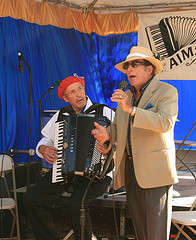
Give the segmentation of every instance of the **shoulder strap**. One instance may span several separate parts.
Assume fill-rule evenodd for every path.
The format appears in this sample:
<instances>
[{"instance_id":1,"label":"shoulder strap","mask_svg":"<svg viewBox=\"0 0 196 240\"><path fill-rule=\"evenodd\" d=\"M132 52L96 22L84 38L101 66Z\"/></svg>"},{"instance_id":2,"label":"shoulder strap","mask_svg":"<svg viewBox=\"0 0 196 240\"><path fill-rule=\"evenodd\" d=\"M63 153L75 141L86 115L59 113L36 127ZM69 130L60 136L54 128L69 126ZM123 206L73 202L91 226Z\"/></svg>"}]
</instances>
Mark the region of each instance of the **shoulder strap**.
<instances>
[{"instance_id":1,"label":"shoulder strap","mask_svg":"<svg viewBox=\"0 0 196 240\"><path fill-rule=\"evenodd\" d=\"M61 121L65 118L62 117L64 116L63 113L69 113L67 114L71 115L75 114L75 112L71 106L72 105L67 105L69 106L62 107L60 110L57 120L57 122Z\"/></svg>"},{"instance_id":2,"label":"shoulder strap","mask_svg":"<svg viewBox=\"0 0 196 240\"><path fill-rule=\"evenodd\" d=\"M108 106L104 104L94 103L93 104L93 105L88 108L85 112L85 114L87 114L91 112L91 111L95 111L95 115L103 115L103 109L104 107L108 107ZM68 113L70 115L75 115L75 112L71 106L72 105L67 105L69 106L62 107L60 110L57 120L57 122L60 121L64 120L63 119L63 115L64 117L63 113Z\"/></svg>"},{"instance_id":3,"label":"shoulder strap","mask_svg":"<svg viewBox=\"0 0 196 240\"><path fill-rule=\"evenodd\" d=\"M93 101L93 105L88 108L85 112L87 114L94 110L96 115L103 115L103 109L104 107L108 107L108 106L104 104L94 103Z\"/></svg>"}]
</instances>

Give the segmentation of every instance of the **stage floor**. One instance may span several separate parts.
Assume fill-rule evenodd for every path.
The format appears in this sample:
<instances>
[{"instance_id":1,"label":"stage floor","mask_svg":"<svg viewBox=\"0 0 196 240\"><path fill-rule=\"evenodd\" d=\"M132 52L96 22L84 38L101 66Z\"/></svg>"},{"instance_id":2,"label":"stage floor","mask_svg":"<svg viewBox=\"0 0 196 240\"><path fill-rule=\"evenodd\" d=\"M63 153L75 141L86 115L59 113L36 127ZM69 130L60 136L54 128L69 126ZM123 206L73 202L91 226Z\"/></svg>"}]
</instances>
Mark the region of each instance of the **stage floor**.
<instances>
[{"instance_id":1,"label":"stage floor","mask_svg":"<svg viewBox=\"0 0 196 240\"><path fill-rule=\"evenodd\" d=\"M98 240L104 239L102 240L110 239L112 240L117 239L116 226L117 221L118 230L117 231L119 236L119 228L120 210L115 208L115 212L112 208L102 206L98 207L93 206L89 209L91 210L91 215L94 233ZM179 210L179 208L183 210L188 208L196 196L196 182L192 175L187 171L178 171L179 182L174 185L174 193L173 206L173 210ZM71 230L69 226L67 221L66 216L63 216L61 208L57 208L53 209L53 218L56 224L59 237L63 239L69 232ZM131 220L127 215L125 225L125 233L127 238L118 238L121 239L136 239L134 236L134 232ZM171 228L171 235L175 235L177 231L173 225ZM120 196L117 198L123 201L126 201L126 195ZM36 239L24 237L22 239L34 240ZM73 234L68 240L74 240ZM180 240L186 239L181 234ZM116 221L114 215L114 214L116 214ZM192 237L195 239L195 236Z\"/></svg>"}]
</instances>

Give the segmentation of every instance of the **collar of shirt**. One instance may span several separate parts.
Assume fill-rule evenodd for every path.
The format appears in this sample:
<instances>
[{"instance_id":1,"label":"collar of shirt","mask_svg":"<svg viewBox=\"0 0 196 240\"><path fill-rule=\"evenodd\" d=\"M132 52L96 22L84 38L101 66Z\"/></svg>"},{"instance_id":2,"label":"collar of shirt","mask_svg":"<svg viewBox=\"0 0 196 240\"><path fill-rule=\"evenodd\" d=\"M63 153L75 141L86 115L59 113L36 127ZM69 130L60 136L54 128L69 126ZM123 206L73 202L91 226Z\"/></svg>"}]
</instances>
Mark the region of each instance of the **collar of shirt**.
<instances>
[{"instance_id":1,"label":"collar of shirt","mask_svg":"<svg viewBox=\"0 0 196 240\"><path fill-rule=\"evenodd\" d=\"M137 100L136 97L136 88L134 86L130 86L130 90L133 94L132 103L133 106L137 106L145 90L150 83L153 78L153 75L148 81L143 84L140 88L141 95L140 96Z\"/></svg>"},{"instance_id":2,"label":"collar of shirt","mask_svg":"<svg viewBox=\"0 0 196 240\"><path fill-rule=\"evenodd\" d=\"M86 105L81 112L82 113L86 111L89 107L93 105L93 104L89 97L87 96L86 95L87 101Z\"/></svg>"}]
</instances>

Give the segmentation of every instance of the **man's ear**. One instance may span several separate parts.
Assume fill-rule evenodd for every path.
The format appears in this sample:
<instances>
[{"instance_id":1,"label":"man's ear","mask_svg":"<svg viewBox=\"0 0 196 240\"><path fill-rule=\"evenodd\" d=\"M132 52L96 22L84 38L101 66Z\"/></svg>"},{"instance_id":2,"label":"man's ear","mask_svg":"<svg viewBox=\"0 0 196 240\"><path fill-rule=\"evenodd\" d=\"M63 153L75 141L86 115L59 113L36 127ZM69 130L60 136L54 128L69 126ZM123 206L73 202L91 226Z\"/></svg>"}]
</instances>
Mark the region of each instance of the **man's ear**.
<instances>
[{"instance_id":1,"label":"man's ear","mask_svg":"<svg viewBox=\"0 0 196 240\"><path fill-rule=\"evenodd\" d=\"M62 96L62 97L65 102L68 102L68 99L64 93Z\"/></svg>"},{"instance_id":2,"label":"man's ear","mask_svg":"<svg viewBox=\"0 0 196 240\"><path fill-rule=\"evenodd\" d=\"M153 66L151 65L149 65L147 71L149 74L152 74L153 70Z\"/></svg>"}]
</instances>

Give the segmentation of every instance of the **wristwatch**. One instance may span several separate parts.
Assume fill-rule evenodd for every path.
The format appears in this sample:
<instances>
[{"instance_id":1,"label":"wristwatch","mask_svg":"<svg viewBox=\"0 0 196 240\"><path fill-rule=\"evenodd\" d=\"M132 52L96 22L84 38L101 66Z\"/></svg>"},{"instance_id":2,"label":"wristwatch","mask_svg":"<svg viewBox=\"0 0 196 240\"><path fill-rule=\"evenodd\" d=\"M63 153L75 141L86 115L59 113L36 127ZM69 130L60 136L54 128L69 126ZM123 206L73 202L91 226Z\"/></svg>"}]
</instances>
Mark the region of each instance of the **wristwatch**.
<instances>
[{"instance_id":1,"label":"wristwatch","mask_svg":"<svg viewBox=\"0 0 196 240\"><path fill-rule=\"evenodd\" d=\"M134 116L136 112L136 107L133 107L133 109L131 113L131 116Z\"/></svg>"}]
</instances>

